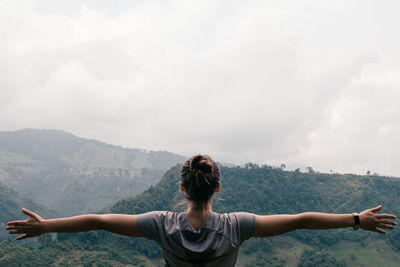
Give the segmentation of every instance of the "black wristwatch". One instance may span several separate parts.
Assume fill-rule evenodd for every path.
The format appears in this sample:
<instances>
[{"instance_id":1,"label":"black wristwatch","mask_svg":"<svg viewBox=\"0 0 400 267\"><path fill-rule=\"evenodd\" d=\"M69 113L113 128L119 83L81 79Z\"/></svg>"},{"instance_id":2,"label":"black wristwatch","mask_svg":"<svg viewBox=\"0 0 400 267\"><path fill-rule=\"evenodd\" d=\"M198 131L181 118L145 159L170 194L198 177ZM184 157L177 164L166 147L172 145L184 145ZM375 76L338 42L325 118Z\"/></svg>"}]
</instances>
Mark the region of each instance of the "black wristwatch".
<instances>
[{"instance_id":1,"label":"black wristwatch","mask_svg":"<svg viewBox=\"0 0 400 267\"><path fill-rule=\"evenodd\" d=\"M352 213L352 214L354 217L354 223L353 228L354 230L358 230L360 227L360 221L359 214L357 213Z\"/></svg>"}]
</instances>

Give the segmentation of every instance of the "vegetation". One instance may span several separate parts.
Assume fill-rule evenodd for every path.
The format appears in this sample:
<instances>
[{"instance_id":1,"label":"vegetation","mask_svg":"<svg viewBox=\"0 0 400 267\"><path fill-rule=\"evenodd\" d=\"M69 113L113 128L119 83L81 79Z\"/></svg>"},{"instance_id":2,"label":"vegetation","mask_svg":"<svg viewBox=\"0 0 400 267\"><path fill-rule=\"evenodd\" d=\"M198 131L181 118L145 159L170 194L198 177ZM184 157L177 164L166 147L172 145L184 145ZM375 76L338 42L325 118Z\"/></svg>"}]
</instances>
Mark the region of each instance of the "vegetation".
<instances>
[{"instance_id":1,"label":"vegetation","mask_svg":"<svg viewBox=\"0 0 400 267\"><path fill-rule=\"evenodd\" d=\"M80 138L65 132L53 130L38 130L29 129L13 132L0 132L0 182L17 191L24 196L48 208L58 211L61 215L66 216L97 211L103 209L109 208L113 203L126 197L135 195L142 192L150 186L157 184L166 170L175 164L183 161L184 157L163 151L146 151L139 149L128 149L103 143L98 141Z\"/></svg>"},{"instance_id":2,"label":"vegetation","mask_svg":"<svg viewBox=\"0 0 400 267\"><path fill-rule=\"evenodd\" d=\"M222 167L222 190L216 196L213 209L218 212L245 211L261 214L296 213L307 211L316 211L338 213L348 213L362 210L382 204L385 211L400 215L399 197L400 179L377 176L368 176L293 172L285 171L281 168L251 164L244 167ZM384 236L360 230L343 229L318 231L300 230L280 236L266 239L251 239L243 245L237 266L337 266L379 264L394 266L399 262L400 238L399 228ZM101 231L76 234L58 234L55 241L42 242L42 247L31 253L44 253L44 257L48 255L55 255L51 265L67 264L64 254L75 255L77 262L105 266L109 264L132 265L145 265L149 258L153 263L158 262L162 254L155 242L119 236ZM135 214L155 210L170 210L181 211L186 208L182 193L178 190L180 169L179 164L167 171L160 182L139 195L119 201L110 208L109 212ZM21 252L29 248L22 247Z\"/></svg>"},{"instance_id":3,"label":"vegetation","mask_svg":"<svg viewBox=\"0 0 400 267\"><path fill-rule=\"evenodd\" d=\"M0 242L0 266L19 266L30 266L34 267L39 266L90 266L102 266L106 267L123 266L136 266L141 267L145 266L145 260L137 256L133 255L129 256L125 255L121 257L120 253L116 251L102 251L80 250L71 250L60 247L56 249L54 248L43 248L39 250L25 245L20 245L7 241Z\"/></svg>"},{"instance_id":4,"label":"vegetation","mask_svg":"<svg viewBox=\"0 0 400 267\"><path fill-rule=\"evenodd\" d=\"M22 207L33 210L37 210L38 214L43 214L44 217L53 217L57 215L56 213L47 210L39 205L35 203L30 200L22 198L14 191L5 186L0 183L0 240L7 240L13 238L6 232L5 227L6 223L13 220L24 219L26 216L23 215L21 211ZM33 243L32 240L26 242L32 244L37 243L36 239Z\"/></svg>"}]
</instances>

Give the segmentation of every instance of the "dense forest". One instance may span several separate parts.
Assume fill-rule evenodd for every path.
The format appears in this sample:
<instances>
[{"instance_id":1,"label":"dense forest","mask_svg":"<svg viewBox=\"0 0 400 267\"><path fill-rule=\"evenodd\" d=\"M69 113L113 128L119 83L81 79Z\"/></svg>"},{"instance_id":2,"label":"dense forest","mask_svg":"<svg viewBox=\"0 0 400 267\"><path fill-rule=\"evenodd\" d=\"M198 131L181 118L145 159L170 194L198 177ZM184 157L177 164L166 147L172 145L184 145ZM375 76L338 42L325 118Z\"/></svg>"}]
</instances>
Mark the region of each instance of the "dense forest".
<instances>
[{"instance_id":1,"label":"dense forest","mask_svg":"<svg viewBox=\"0 0 400 267\"><path fill-rule=\"evenodd\" d=\"M366 209L382 204L385 212L400 214L399 198L400 180L386 177L332 174L292 172L269 166L260 166L250 163L243 167L221 167L222 189L216 196L214 204L214 212L246 211L260 214L297 213L307 211L316 211L338 213L349 213ZM238 266L348 266L352 265L383 266L396 266L400 259L400 233L397 228L386 235L348 229L319 231L299 230L278 237L259 239L251 239L243 245L238 261ZM61 266L74 265L91 266L95 264L99 266L144 266L161 265L161 251L155 243L141 238L137 239L120 236L101 231L76 234L43 235L40 240L40 248L35 249L29 246L17 246L14 242L2 241L0 252L0 264L16 263L28 258L40 265L52 265ZM176 165L166 172L160 182L139 195L119 201L112 206L108 212L133 214L146 212L152 210L165 210L184 211L185 205L182 193L178 190L180 165ZM47 264L43 264L42 260L48 258Z\"/></svg>"}]
</instances>

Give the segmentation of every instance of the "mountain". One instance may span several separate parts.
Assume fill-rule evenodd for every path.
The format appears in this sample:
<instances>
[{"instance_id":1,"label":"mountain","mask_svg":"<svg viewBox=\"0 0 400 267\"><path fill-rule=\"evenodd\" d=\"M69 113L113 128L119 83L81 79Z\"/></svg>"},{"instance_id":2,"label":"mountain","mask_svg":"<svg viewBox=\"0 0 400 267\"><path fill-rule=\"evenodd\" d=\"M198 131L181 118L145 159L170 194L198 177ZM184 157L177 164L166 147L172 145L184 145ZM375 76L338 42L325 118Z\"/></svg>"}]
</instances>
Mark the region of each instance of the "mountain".
<instances>
[{"instance_id":1,"label":"mountain","mask_svg":"<svg viewBox=\"0 0 400 267\"><path fill-rule=\"evenodd\" d=\"M268 166L260 166L248 163L245 167L221 167L221 192L217 193L214 202L214 211L220 212L243 211L265 214L300 213L306 211L314 211L338 213L358 212L382 204L385 212L400 214L400 180L396 178L369 176L291 172ZM383 235L360 230L356 231L349 229L315 231L301 230L270 238L251 239L242 246L237 267L257 266L397 266L400 258L400 228ZM67 265L136 266L160 266L161 253L157 245L151 241L120 236L102 231L96 231L78 234L58 234L56 241L47 242L39 249L29 250L37 261L43 257L49 257L49 266ZM149 188L139 195L121 200L114 204L109 211L115 213L137 214L153 210L170 210L181 211L185 209L184 198L178 187L181 166L177 165L169 169L158 184ZM18 247L10 243L1 243L0 262L8 260L12 257L15 262L19 262L18 257L25 254L26 248Z\"/></svg>"},{"instance_id":2,"label":"mountain","mask_svg":"<svg viewBox=\"0 0 400 267\"><path fill-rule=\"evenodd\" d=\"M26 219L28 217L21 212L22 208L33 210L40 214L44 217L54 217L58 215L54 212L52 212L47 210L41 206L28 199L23 198L14 191L4 185L0 183L0 240L7 240L14 239L15 236L11 236L5 230L5 226L9 221Z\"/></svg>"},{"instance_id":3,"label":"mountain","mask_svg":"<svg viewBox=\"0 0 400 267\"><path fill-rule=\"evenodd\" d=\"M0 132L0 181L21 194L48 208L55 210L61 215L66 216L96 211L109 207L115 202L126 197L138 194L159 181L166 170L177 163L183 163L185 157L164 151L146 151L139 149L132 149L106 144L95 140L79 138L69 133L57 130L26 129L12 132Z\"/></svg>"},{"instance_id":4,"label":"mountain","mask_svg":"<svg viewBox=\"0 0 400 267\"><path fill-rule=\"evenodd\" d=\"M120 253L117 246L114 250L110 248L105 253L103 249L99 251L93 250L81 250L74 245L72 246L65 242L56 242L57 248L47 246L53 242L54 235L48 234L38 237L21 241L15 241L16 235L9 235L5 229L7 222L17 220L22 220L28 218L20 211L23 207L35 212L44 218L53 218L59 216L55 212L49 211L30 200L21 197L13 190L0 183L0 266L91 266L145 266L145 261L141 257L134 254L126 255ZM124 265L125 258L129 260L129 264Z\"/></svg>"},{"instance_id":5,"label":"mountain","mask_svg":"<svg viewBox=\"0 0 400 267\"><path fill-rule=\"evenodd\" d=\"M382 204L385 211L389 211L395 214L400 214L400 179L387 177L332 174L291 172L268 166L260 167L252 163L251 167L237 167L231 168L221 167L221 192L217 193L213 205L213 209L218 212L246 211L258 214L266 214L299 213L307 211L315 211L333 213L344 213L359 212ZM180 166L173 166L164 176L160 183L137 196L119 201L109 211L113 213L141 213L151 210L170 210L181 211L185 209L185 204L183 196L178 187L180 171ZM352 241L357 241L367 233L360 231L355 236L353 231L342 230L312 231L303 230L289 234L300 241L309 240L315 240L316 244L322 243L328 245L335 244L343 238ZM387 237L393 237L392 233ZM394 231L395 235L399 228ZM376 233L371 235L377 237Z\"/></svg>"}]
</instances>

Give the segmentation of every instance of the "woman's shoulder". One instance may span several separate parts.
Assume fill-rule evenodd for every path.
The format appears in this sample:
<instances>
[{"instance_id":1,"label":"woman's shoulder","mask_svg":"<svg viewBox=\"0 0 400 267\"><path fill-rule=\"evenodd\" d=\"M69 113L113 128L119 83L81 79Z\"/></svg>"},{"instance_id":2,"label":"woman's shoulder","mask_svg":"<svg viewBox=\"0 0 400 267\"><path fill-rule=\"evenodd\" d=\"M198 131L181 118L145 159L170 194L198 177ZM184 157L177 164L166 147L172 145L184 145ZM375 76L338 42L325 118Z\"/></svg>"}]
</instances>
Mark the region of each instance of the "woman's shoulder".
<instances>
[{"instance_id":1,"label":"woman's shoulder","mask_svg":"<svg viewBox=\"0 0 400 267\"><path fill-rule=\"evenodd\" d=\"M213 213L221 219L225 219L229 220L240 219L244 217L251 217L251 218L255 217L255 215L254 213L238 211L238 212L220 213L215 213L215 212Z\"/></svg>"},{"instance_id":2,"label":"woman's shoulder","mask_svg":"<svg viewBox=\"0 0 400 267\"><path fill-rule=\"evenodd\" d=\"M159 211L151 211L140 214L137 216L144 217L151 217L163 219L166 218L176 218L182 216L181 213L170 211L161 211L157 210Z\"/></svg>"}]
</instances>

